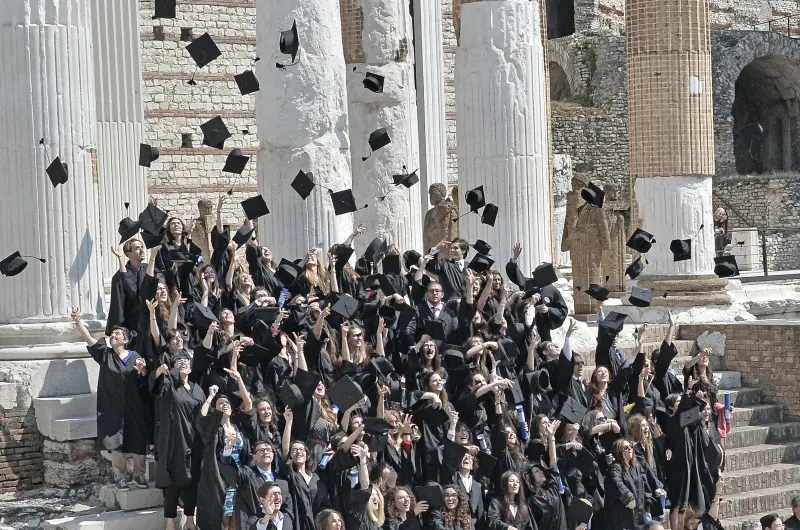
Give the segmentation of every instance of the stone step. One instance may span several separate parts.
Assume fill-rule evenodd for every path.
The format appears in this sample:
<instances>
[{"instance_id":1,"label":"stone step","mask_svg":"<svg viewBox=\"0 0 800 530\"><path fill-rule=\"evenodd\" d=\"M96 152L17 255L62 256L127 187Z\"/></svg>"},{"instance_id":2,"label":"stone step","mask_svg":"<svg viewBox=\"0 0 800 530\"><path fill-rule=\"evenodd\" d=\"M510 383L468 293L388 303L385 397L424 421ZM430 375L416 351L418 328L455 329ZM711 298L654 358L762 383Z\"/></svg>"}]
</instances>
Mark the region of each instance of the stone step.
<instances>
[{"instance_id":1,"label":"stone step","mask_svg":"<svg viewBox=\"0 0 800 530\"><path fill-rule=\"evenodd\" d=\"M780 463L755 468L724 472L725 482L723 497L741 493L750 492L772 487L777 484L788 484L800 482L800 463Z\"/></svg>"},{"instance_id":2,"label":"stone step","mask_svg":"<svg viewBox=\"0 0 800 530\"><path fill-rule=\"evenodd\" d=\"M97 412L97 403L96 394L91 393L68 396L41 398L35 398L33 401L36 419L37 427L42 434L48 438L55 439L53 432L53 426L55 421L60 420L90 416L96 416Z\"/></svg>"},{"instance_id":3,"label":"stone step","mask_svg":"<svg viewBox=\"0 0 800 530\"><path fill-rule=\"evenodd\" d=\"M760 523L760 518L771 513L777 513L781 518L784 521L792 515L792 510L788 508L784 508L776 510L768 511L760 513L725 519L721 519L720 522L725 529L726 530L748 530L754 528L761 528ZM756 523L753 525L744 526L748 523Z\"/></svg>"},{"instance_id":4,"label":"stone step","mask_svg":"<svg viewBox=\"0 0 800 530\"><path fill-rule=\"evenodd\" d=\"M128 511L113 511L82 517L69 517L45 521L43 526L44 530L156 530L166 527L162 509L151 509ZM179 507L175 525L180 529L185 523L185 518Z\"/></svg>"},{"instance_id":5,"label":"stone step","mask_svg":"<svg viewBox=\"0 0 800 530\"><path fill-rule=\"evenodd\" d=\"M97 437L97 418L95 414L92 416L86 416L55 420L51 423L49 438L58 441L63 441L93 438Z\"/></svg>"},{"instance_id":6,"label":"stone step","mask_svg":"<svg viewBox=\"0 0 800 530\"><path fill-rule=\"evenodd\" d=\"M753 387L739 387L741 388L727 390L732 396L732 400L735 406L740 407L758 404L761 404L763 400L763 394L761 389Z\"/></svg>"},{"instance_id":7,"label":"stone step","mask_svg":"<svg viewBox=\"0 0 800 530\"><path fill-rule=\"evenodd\" d=\"M737 371L716 371L714 374L718 389L721 390L732 390L742 387L741 377L741 373Z\"/></svg>"},{"instance_id":8,"label":"stone step","mask_svg":"<svg viewBox=\"0 0 800 530\"><path fill-rule=\"evenodd\" d=\"M800 439L800 422L784 422L765 425L741 427L732 430L729 434L725 443L726 449L732 449L739 448L771 442L773 443L783 441Z\"/></svg>"},{"instance_id":9,"label":"stone step","mask_svg":"<svg viewBox=\"0 0 800 530\"><path fill-rule=\"evenodd\" d=\"M726 473L744 470L753 470L760 467L792 462L800 460L800 441L790 441L785 443L761 444L728 449L726 444Z\"/></svg>"},{"instance_id":10,"label":"stone step","mask_svg":"<svg viewBox=\"0 0 800 530\"><path fill-rule=\"evenodd\" d=\"M163 491L155 488L155 483L150 481L148 489L141 489L135 486L133 482L129 480L130 491L118 491L115 484L110 484L102 486L98 496L100 500L106 508L111 510L120 509L126 511L133 511L156 507L163 506Z\"/></svg>"},{"instance_id":11,"label":"stone step","mask_svg":"<svg viewBox=\"0 0 800 530\"><path fill-rule=\"evenodd\" d=\"M785 508L790 505L791 498L800 494L800 483L792 483L754 491L750 491L727 496L723 496L723 500L720 506L720 519L739 517L748 517L754 514L764 512L768 513Z\"/></svg>"},{"instance_id":12,"label":"stone step","mask_svg":"<svg viewBox=\"0 0 800 530\"><path fill-rule=\"evenodd\" d=\"M763 404L747 407L735 407L733 422L733 428L748 426L778 423L783 420L783 409L782 405L776 404Z\"/></svg>"}]
</instances>

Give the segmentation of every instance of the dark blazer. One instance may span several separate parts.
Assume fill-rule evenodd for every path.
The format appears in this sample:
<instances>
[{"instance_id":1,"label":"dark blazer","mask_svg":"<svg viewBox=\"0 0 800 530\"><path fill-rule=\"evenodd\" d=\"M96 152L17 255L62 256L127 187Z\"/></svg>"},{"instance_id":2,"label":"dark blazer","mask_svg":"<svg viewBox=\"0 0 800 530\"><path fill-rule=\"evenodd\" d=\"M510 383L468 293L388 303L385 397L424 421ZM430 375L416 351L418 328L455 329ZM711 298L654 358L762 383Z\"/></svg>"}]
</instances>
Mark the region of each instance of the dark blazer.
<instances>
[{"instance_id":1,"label":"dark blazer","mask_svg":"<svg viewBox=\"0 0 800 530\"><path fill-rule=\"evenodd\" d=\"M299 530L299 527L295 525L293 515L282 507L281 512L283 515L283 521L282 530ZM263 511L259 511L258 515L250 517L247 522L247 530L257 530L259 520L266 515Z\"/></svg>"},{"instance_id":2,"label":"dark blazer","mask_svg":"<svg viewBox=\"0 0 800 530\"><path fill-rule=\"evenodd\" d=\"M557 370L558 378L558 382L557 389L559 393L568 395L582 404L584 407L589 408L591 404L593 395L591 390L588 385L584 385L573 377L574 369L574 356L568 360L562 351L558 359L558 366Z\"/></svg>"},{"instance_id":3,"label":"dark blazer","mask_svg":"<svg viewBox=\"0 0 800 530\"><path fill-rule=\"evenodd\" d=\"M416 344L424 333L424 320L433 319L433 315L426 300L414 307L414 314L407 326L401 335L405 351L407 351ZM453 343L457 336L458 326L458 318L455 312L442 304L437 320L443 322L445 335L446 336L445 343ZM436 346L441 346L438 342Z\"/></svg>"}]
</instances>

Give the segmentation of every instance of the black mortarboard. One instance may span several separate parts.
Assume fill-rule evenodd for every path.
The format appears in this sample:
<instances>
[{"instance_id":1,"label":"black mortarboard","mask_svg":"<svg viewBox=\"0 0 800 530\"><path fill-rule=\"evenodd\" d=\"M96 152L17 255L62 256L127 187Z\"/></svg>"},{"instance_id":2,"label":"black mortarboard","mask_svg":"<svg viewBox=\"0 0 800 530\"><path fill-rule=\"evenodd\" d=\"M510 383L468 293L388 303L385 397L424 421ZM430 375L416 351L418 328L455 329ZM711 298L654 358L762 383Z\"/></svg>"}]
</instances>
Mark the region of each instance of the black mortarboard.
<instances>
[{"instance_id":1,"label":"black mortarboard","mask_svg":"<svg viewBox=\"0 0 800 530\"><path fill-rule=\"evenodd\" d=\"M480 254L487 256L489 256L492 248L488 243L478 238L472 246L475 251Z\"/></svg>"},{"instance_id":2,"label":"black mortarboard","mask_svg":"<svg viewBox=\"0 0 800 530\"><path fill-rule=\"evenodd\" d=\"M589 182L589 185L581 190L581 197L591 206L599 208L602 208L604 201L605 192L594 184Z\"/></svg>"},{"instance_id":3,"label":"black mortarboard","mask_svg":"<svg viewBox=\"0 0 800 530\"><path fill-rule=\"evenodd\" d=\"M550 389L550 383L549 372L546 370L536 370L536 371L525 373L524 376L531 394L537 394L549 391Z\"/></svg>"},{"instance_id":4,"label":"black mortarboard","mask_svg":"<svg viewBox=\"0 0 800 530\"><path fill-rule=\"evenodd\" d=\"M332 201L335 215L340 215L354 212L359 209L356 204L352 189L342 190L331 194Z\"/></svg>"},{"instance_id":5,"label":"black mortarboard","mask_svg":"<svg viewBox=\"0 0 800 530\"><path fill-rule=\"evenodd\" d=\"M346 411L356 404L365 396L360 386L353 382L349 376L344 376L327 389L327 395L331 402L339 407L340 411Z\"/></svg>"},{"instance_id":6,"label":"black mortarboard","mask_svg":"<svg viewBox=\"0 0 800 530\"><path fill-rule=\"evenodd\" d=\"M221 116L217 116L201 125L201 129L203 133L203 137L202 144L215 148L220 150L224 148L224 142L232 136L225 124Z\"/></svg>"},{"instance_id":7,"label":"black mortarboard","mask_svg":"<svg viewBox=\"0 0 800 530\"><path fill-rule=\"evenodd\" d=\"M246 70L240 74L235 75L234 79L242 95L247 95L259 91L260 87L258 80L252 70Z\"/></svg>"},{"instance_id":8,"label":"black mortarboard","mask_svg":"<svg viewBox=\"0 0 800 530\"><path fill-rule=\"evenodd\" d=\"M393 296L397 291L392 283L389 278L385 275L378 275L377 279L380 288L384 295L388 297ZM389 308L393 310L394 312L394 308Z\"/></svg>"},{"instance_id":9,"label":"black mortarboard","mask_svg":"<svg viewBox=\"0 0 800 530\"><path fill-rule=\"evenodd\" d=\"M248 219L253 220L270 213L269 209L262 195L259 195L249 198L241 202L241 205Z\"/></svg>"},{"instance_id":10,"label":"black mortarboard","mask_svg":"<svg viewBox=\"0 0 800 530\"><path fill-rule=\"evenodd\" d=\"M296 385L292 384L287 381L282 386L279 391L279 397L286 407L290 408L290 409L299 407L305 403L302 393Z\"/></svg>"},{"instance_id":11,"label":"black mortarboard","mask_svg":"<svg viewBox=\"0 0 800 530\"><path fill-rule=\"evenodd\" d=\"M571 524L578 526L582 524L588 524L594 512L593 503L585 498L573 498L573 499L569 506L568 515Z\"/></svg>"},{"instance_id":12,"label":"black mortarboard","mask_svg":"<svg viewBox=\"0 0 800 530\"><path fill-rule=\"evenodd\" d=\"M280 263L273 276L285 287L293 286L301 272L301 268L292 262L283 258Z\"/></svg>"},{"instance_id":13,"label":"black mortarboard","mask_svg":"<svg viewBox=\"0 0 800 530\"><path fill-rule=\"evenodd\" d=\"M11 277L20 273L27 267L28 263L21 255L19 251L14 252L0 262L0 274Z\"/></svg>"},{"instance_id":14,"label":"black mortarboard","mask_svg":"<svg viewBox=\"0 0 800 530\"><path fill-rule=\"evenodd\" d=\"M382 451L386 446L388 442L388 435L381 435L371 434L367 433L364 438L366 442L369 453L377 453Z\"/></svg>"},{"instance_id":15,"label":"black mortarboard","mask_svg":"<svg viewBox=\"0 0 800 530\"><path fill-rule=\"evenodd\" d=\"M461 466L464 457L468 451L465 447L457 443L446 438L444 438L443 457L443 465L450 469L458 470Z\"/></svg>"},{"instance_id":16,"label":"black mortarboard","mask_svg":"<svg viewBox=\"0 0 800 530\"><path fill-rule=\"evenodd\" d=\"M409 174L403 174L393 175L393 179L394 185L401 185L407 188L411 188L415 184L419 182L419 176L417 170L416 170Z\"/></svg>"},{"instance_id":17,"label":"black mortarboard","mask_svg":"<svg viewBox=\"0 0 800 530\"><path fill-rule=\"evenodd\" d=\"M494 227L495 223L499 210L497 206L489 202L485 207L482 213L481 218L481 223Z\"/></svg>"},{"instance_id":18,"label":"black mortarboard","mask_svg":"<svg viewBox=\"0 0 800 530\"><path fill-rule=\"evenodd\" d=\"M608 299L609 294L609 290L601 285L595 284L590 284L588 288L585 291L587 295L594 299L602 302Z\"/></svg>"},{"instance_id":19,"label":"black mortarboard","mask_svg":"<svg viewBox=\"0 0 800 530\"><path fill-rule=\"evenodd\" d=\"M232 239L236 243L237 247L240 247L249 241L252 237L252 235L255 231L254 227L243 226L237 230Z\"/></svg>"},{"instance_id":20,"label":"black mortarboard","mask_svg":"<svg viewBox=\"0 0 800 530\"><path fill-rule=\"evenodd\" d=\"M364 432L376 435L387 435L391 427L390 423L386 420L382 418L372 417L363 417ZM344 408L340 406L340 410L345 410ZM363 394L359 397L363 397Z\"/></svg>"},{"instance_id":21,"label":"black mortarboard","mask_svg":"<svg viewBox=\"0 0 800 530\"><path fill-rule=\"evenodd\" d=\"M343 264L349 261L355 251L353 247L342 244L337 244L334 248L334 253L337 261L341 264Z\"/></svg>"},{"instance_id":22,"label":"black mortarboard","mask_svg":"<svg viewBox=\"0 0 800 530\"><path fill-rule=\"evenodd\" d=\"M479 274L486 271L490 269L494 263L494 260L486 256L481 254L476 254L472 259L466 267L474 271Z\"/></svg>"},{"instance_id":23,"label":"black mortarboard","mask_svg":"<svg viewBox=\"0 0 800 530\"><path fill-rule=\"evenodd\" d=\"M558 281L558 277L552 264L548 263L542 263L533 271L532 278L536 287L541 289L550 285Z\"/></svg>"},{"instance_id":24,"label":"black mortarboard","mask_svg":"<svg viewBox=\"0 0 800 530\"><path fill-rule=\"evenodd\" d=\"M176 18L176 0L155 0L155 12L153 18Z\"/></svg>"},{"instance_id":25,"label":"black mortarboard","mask_svg":"<svg viewBox=\"0 0 800 530\"><path fill-rule=\"evenodd\" d=\"M187 262L196 263L198 255L196 256L178 249L168 251L167 256L168 261L174 263L182 263Z\"/></svg>"},{"instance_id":26,"label":"black mortarboard","mask_svg":"<svg viewBox=\"0 0 800 530\"><path fill-rule=\"evenodd\" d=\"M463 352L453 348L443 349L442 356L442 366L449 372L459 369L465 365Z\"/></svg>"},{"instance_id":27,"label":"black mortarboard","mask_svg":"<svg viewBox=\"0 0 800 530\"><path fill-rule=\"evenodd\" d=\"M511 387L505 390L505 394L507 403L511 405L518 405L524 403L525 399L524 395L521 388L520 383L518 379L513 379Z\"/></svg>"},{"instance_id":28,"label":"black mortarboard","mask_svg":"<svg viewBox=\"0 0 800 530\"><path fill-rule=\"evenodd\" d=\"M474 474L476 478L480 479L486 477L491 477L496 466L497 462L497 458L492 456L492 455L483 451L479 451L477 454L477 458L478 464L477 469Z\"/></svg>"},{"instance_id":29,"label":"black mortarboard","mask_svg":"<svg viewBox=\"0 0 800 530\"><path fill-rule=\"evenodd\" d=\"M443 322L439 320L432 319L428 319L424 321L424 333L430 336L433 340L440 341L446 341L446 336Z\"/></svg>"},{"instance_id":30,"label":"black mortarboard","mask_svg":"<svg viewBox=\"0 0 800 530\"><path fill-rule=\"evenodd\" d=\"M347 320L351 319L358 311L359 307L359 301L348 294L343 294L335 304L331 307L331 311L341 316Z\"/></svg>"},{"instance_id":31,"label":"black mortarboard","mask_svg":"<svg viewBox=\"0 0 800 530\"><path fill-rule=\"evenodd\" d=\"M612 311L602 320L598 324L598 331L608 334L612 336L616 336L622 330L627 314L615 312Z\"/></svg>"},{"instance_id":32,"label":"black mortarboard","mask_svg":"<svg viewBox=\"0 0 800 530\"><path fill-rule=\"evenodd\" d=\"M385 78L381 75L375 73L367 72L363 81L363 87L375 93L382 93L383 91Z\"/></svg>"},{"instance_id":33,"label":"black mortarboard","mask_svg":"<svg viewBox=\"0 0 800 530\"><path fill-rule=\"evenodd\" d=\"M414 489L415 493L418 499L423 501L427 501L430 510L436 510L440 508L444 505L444 497L442 487L436 483L435 485L419 486Z\"/></svg>"},{"instance_id":34,"label":"black mortarboard","mask_svg":"<svg viewBox=\"0 0 800 530\"><path fill-rule=\"evenodd\" d=\"M449 416L446 411L442 408L427 405L422 406L412 413L413 418L416 423L427 423L433 427L437 427L443 425L449 421Z\"/></svg>"},{"instance_id":35,"label":"black mortarboard","mask_svg":"<svg viewBox=\"0 0 800 530\"><path fill-rule=\"evenodd\" d=\"M673 255L673 261L676 262L683 261L691 259L691 239L675 239L671 241L669 248Z\"/></svg>"},{"instance_id":36,"label":"black mortarboard","mask_svg":"<svg viewBox=\"0 0 800 530\"><path fill-rule=\"evenodd\" d=\"M409 250L403 253L403 258L404 264L407 270L410 270L412 266L418 266L419 261L422 256L420 253L414 250Z\"/></svg>"},{"instance_id":37,"label":"black mortarboard","mask_svg":"<svg viewBox=\"0 0 800 530\"><path fill-rule=\"evenodd\" d=\"M258 307L258 306L253 308L253 315L256 320L260 320L268 324L276 321L280 310L280 308L276 306L264 306Z\"/></svg>"},{"instance_id":38,"label":"black mortarboard","mask_svg":"<svg viewBox=\"0 0 800 530\"><path fill-rule=\"evenodd\" d=\"M226 162L222 170L224 172L240 174L244 171L246 165L251 157L243 155L239 148L234 148L227 157Z\"/></svg>"},{"instance_id":39,"label":"black mortarboard","mask_svg":"<svg viewBox=\"0 0 800 530\"><path fill-rule=\"evenodd\" d=\"M380 275L376 274L368 275L364 280L364 288L367 290L378 290L380 287L380 278L379 280Z\"/></svg>"},{"instance_id":40,"label":"black mortarboard","mask_svg":"<svg viewBox=\"0 0 800 530\"><path fill-rule=\"evenodd\" d=\"M203 35L193 40L190 44L186 46L186 49L199 68L202 68L220 56L221 52L208 33L204 33Z\"/></svg>"},{"instance_id":41,"label":"black mortarboard","mask_svg":"<svg viewBox=\"0 0 800 530\"><path fill-rule=\"evenodd\" d=\"M401 256L398 254L390 254L385 256L382 261L382 269L385 274L401 274Z\"/></svg>"},{"instance_id":42,"label":"black mortarboard","mask_svg":"<svg viewBox=\"0 0 800 530\"><path fill-rule=\"evenodd\" d=\"M560 408L559 416L562 417L570 423L575 424L581 424L585 415L586 415L587 411L586 407L570 396L568 396Z\"/></svg>"},{"instance_id":43,"label":"black mortarboard","mask_svg":"<svg viewBox=\"0 0 800 530\"><path fill-rule=\"evenodd\" d=\"M371 372L375 375L388 376L392 374L395 370L395 369L392 363L387 357L378 355L373 357L368 365L364 369Z\"/></svg>"},{"instance_id":44,"label":"black mortarboard","mask_svg":"<svg viewBox=\"0 0 800 530\"><path fill-rule=\"evenodd\" d=\"M636 258L638 259L633 260L630 265L626 269L625 274L629 276L632 279L636 279L640 275L644 268L644 264L642 262L641 258Z\"/></svg>"},{"instance_id":45,"label":"black mortarboard","mask_svg":"<svg viewBox=\"0 0 800 530\"><path fill-rule=\"evenodd\" d=\"M315 186L312 172L305 172L300 170L292 182L291 186L303 200L308 198Z\"/></svg>"},{"instance_id":46,"label":"black mortarboard","mask_svg":"<svg viewBox=\"0 0 800 530\"><path fill-rule=\"evenodd\" d=\"M369 262L376 263L382 260L388 251L388 246L386 241L376 237L371 242L366 249L364 253L364 258Z\"/></svg>"},{"instance_id":47,"label":"black mortarboard","mask_svg":"<svg viewBox=\"0 0 800 530\"><path fill-rule=\"evenodd\" d=\"M142 230L151 234L155 234L161 231L164 227L164 225L168 218L168 214L159 208L154 203L149 203L147 207L140 213L138 219L141 224Z\"/></svg>"},{"instance_id":48,"label":"black mortarboard","mask_svg":"<svg viewBox=\"0 0 800 530\"><path fill-rule=\"evenodd\" d=\"M317 387L322 380L322 378L319 373L312 371L307 371L302 369L298 369L295 374L293 382L301 392L306 401L311 399Z\"/></svg>"},{"instance_id":49,"label":"black mortarboard","mask_svg":"<svg viewBox=\"0 0 800 530\"><path fill-rule=\"evenodd\" d=\"M512 365L519 356L520 352L514 340L507 338L503 338L498 341L499 352L500 356L508 365Z\"/></svg>"},{"instance_id":50,"label":"black mortarboard","mask_svg":"<svg viewBox=\"0 0 800 530\"><path fill-rule=\"evenodd\" d=\"M207 307L200 304L195 304L192 316L192 319L196 328L204 330L208 328L212 322L218 322L217 316Z\"/></svg>"},{"instance_id":51,"label":"black mortarboard","mask_svg":"<svg viewBox=\"0 0 800 530\"><path fill-rule=\"evenodd\" d=\"M134 221L128 217L127 217L120 221L118 228L118 232L121 238L120 240L120 244L135 236L141 228L141 222Z\"/></svg>"},{"instance_id":52,"label":"black mortarboard","mask_svg":"<svg viewBox=\"0 0 800 530\"><path fill-rule=\"evenodd\" d=\"M639 288L638 286L633 286L629 297L629 301L633 306L640 307L648 307L651 303L653 299L654 295L653 291L651 290Z\"/></svg>"},{"instance_id":53,"label":"black mortarboard","mask_svg":"<svg viewBox=\"0 0 800 530\"><path fill-rule=\"evenodd\" d=\"M374 131L369 135L368 142L370 149L370 154L366 157L362 157L362 160L366 160L374 152L391 143L391 140L385 128L379 128Z\"/></svg>"},{"instance_id":54,"label":"black mortarboard","mask_svg":"<svg viewBox=\"0 0 800 530\"><path fill-rule=\"evenodd\" d=\"M481 208L486 205L485 198L484 190L482 185L478 187L473 189L466 192L465 197L465 201L468 206L470 206L470 210L473 212L477 212Z\"/></svg>"},{"instance_id":55,"label":"black mortarboard","mask_svg":"<svg viewBox=\"0 0 800 530\"><path fill-rule=\"evenodd\" d=\"M150 249L160 245L166 244L168 242L165 229L161 229L155 233L153 233L146 231L142 231L142 239L146 248Z\"/></svg>"},{"instance_id":56,"label":"black mortarboard","mask_svg":"<svg viewBox=\"0 0 800 530\"><path fill-rule=\"evenodd\" d=\"M631 249L641 253L647 253L651 248L654 243L656 243L655 239L653 239L653 235L639 228L637 228L627 241L626 246Z\"/></svg>"},{"instance_id":57,"label":"black mortarboard","mask_svg":"<svg viewBox=\"0 0 800 530\"><path fill-rule=\"evenodd\" d=\"M715 267L714 268L714 272L718 277L723 278L739 275L739 270L735 256L729 255L718 257L714 258Z\"/></svg>"},{"instance_id":58,"label":"black mortarboard","mask_svg":"<svg viewBox=\"0 0 800 530\"><path fill-rule=\"evenodd\" d=\"M56 157L46 170L47 173L54 187L60 184L65 184L68 180L68 168L67 164L61 162L60 157Z\"/></svg>"},{"instance_id":59,"label":"black mortarboard","mask_svg":"<svg viewBox=\"0 0 800 530\"><path fill-rule=\"evenodd\" d=\"M292 63L293 65L299 49L299 39L296 22L294 20L290 30L281 31L279 46L281 53L291 55ZM287 65L279 65L279 67L285 66Z\"/></svg>"},{"instance_id":60,"label":"black mortarboard","mask_svg":"<svg viewBox=\"0 0 800 530\"><path fill-rule=\"evenodd\" d=\"M140 144L139 159L139 165L143 167L151 167L151 162L152 162L158 159L160 155L158 149L147 144Z\"/></svg>"},{"instance_id":61,"label":"black mortarboard","mask_svg":"<svg viewBox=\"0 0 800 530\"><path fill-rule=\"evenodd\" d=\"M700 416L701 410L699 406L695 404L693 404L683 410L679 411L679 418L680 428L684 428L700 422Z\"/></svg>"}]
</instances>

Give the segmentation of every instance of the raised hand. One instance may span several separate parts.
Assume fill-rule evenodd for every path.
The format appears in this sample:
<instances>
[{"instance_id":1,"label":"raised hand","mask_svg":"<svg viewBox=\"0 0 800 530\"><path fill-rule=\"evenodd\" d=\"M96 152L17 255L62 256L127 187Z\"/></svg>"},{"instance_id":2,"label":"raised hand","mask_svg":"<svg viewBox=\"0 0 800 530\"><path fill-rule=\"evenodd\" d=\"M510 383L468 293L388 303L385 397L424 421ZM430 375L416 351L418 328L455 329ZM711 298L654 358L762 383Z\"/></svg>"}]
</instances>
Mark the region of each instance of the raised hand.
<instances>
[{"instance_id":1,"label":"raised hand","mask_svg":"<svg viewBox=\"0 0 800 530\"><path fill-rule=\"evenodd\" d=\"M287 423L291 422L293 419L293 412L291 408L287 407L286 408L283 413L284 418Z\"/></svg>"},{"instance_id":2,"label":"raised hand","mask_svg":"<svg viewBox=\"0 0 800 530\"><path fill-rule=\"evenodd\" d=\"M80 322L81 320L81 312L79 308L75 307L73 307L70 314L72 319L76 324Z\"/></svg>"},{"instance_id":3,"label":"raised hand","mask_svg":"<svg viewBox=\"0 0 800 530\"><path fill-rule=\"evenodd\" d=\"M573 333L577 328L578 327L577 322L573 317L569 317L568 321L569 321L568 327L566 332L566 336L571 336Z\"/></svg>"},{"instance_id":4,"label":"raised hand","mask_svg":"<svg viewBox=\"0 0 800 530\"><path fill-rule=\"evenodd\" d=\"M415 515L419 515L420 514L428 511L429 509L429 505L427 501L419 501L415 504L414 511Z\"/></svg>"},{"instance_id":5,"label":"raised hand","mask_svg":"<svg viewBox=\"0 0 800 530\"><path fill-rule=\"evenodd\" d=\"M224 370L232 379L238 383L241 382L242 378L241 374L238 371L229 369L228 368L224 368Z\"/></svg>"},{"instance_id":6,"label":"raised hand","mask_svg":"<svg viewBox=\"0 0 800 530\"><path fill-rule=\"evenodd\" d=\"M520 243L518 241L513 247L513 258L514 260L518 260L521 255L522 251L522 247Z\"/></svg>"},{"instance_id":7,"label":"raised hand","mask_svg":"<svg viewBox=\"0 0 800 530\"><path fill-rule=\"evenodd\" d=\"M209 391L209 397L212 398L216 396L218 392L219 388L217 385L211 385L209 388L208 393Z\"/></svg>"},{"instance_id":8,"label":"raised hand","mask_svg":"<svg viewBox=\"0 0 800 530\"><path fill-rule=\"evenodd\" d=\"M110 248L112 254L119 258L123 258L123 249L122 245L112 245Z\"/></svg>"},{"instance_id":9,"label":"raised hand","mask_svg":"<svg viewBox=\"0 0 800 530\"><path fill-rule=\"evenodd\" d=\"M151 315L154 315L155 311L158 306L158 304L157 300L153 299L151 300L146 300L146 304Z\"/></svg>"}]
</instances>

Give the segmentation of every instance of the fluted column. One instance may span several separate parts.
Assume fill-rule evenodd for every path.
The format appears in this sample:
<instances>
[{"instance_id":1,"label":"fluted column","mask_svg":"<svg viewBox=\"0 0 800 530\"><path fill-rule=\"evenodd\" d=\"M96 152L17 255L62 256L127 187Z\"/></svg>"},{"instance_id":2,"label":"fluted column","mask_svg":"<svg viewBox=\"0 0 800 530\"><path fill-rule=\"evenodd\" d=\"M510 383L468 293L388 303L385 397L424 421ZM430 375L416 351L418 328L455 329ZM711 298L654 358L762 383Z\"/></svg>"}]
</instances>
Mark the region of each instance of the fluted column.
<instances>
[{"instance_id":1,"label":"fluted column","mask_svg":"<svg viewBox=\"0 0 800 530\"><path fill-rule=\"evenodd\" d=\"M420 183L424 193L421 197L423 212L430 208L427 191L432 184L439 183L448 184L447 173L447 149L445 115L444 66L443 55L443 22L440 2L431 0L413 0L414 33L418 119L419 129Z\"/></svg>"},{"instance_id":2,"label":"fluted column","mask_svg":"<svg viewBox=\"0 0 800 530\"><path fill-rule=\"evenodd\" d=\"M547 159L548 155L546 93L539 16L539 2L526 0L468 2L461 6L461 28L455 68L458 133L459 182L462 214L470 209L464 202L464 192L483 184L487 201L499 206L499 214L494 228L482 224L479 215L471 214L461 218L461 235L469 241L481 238L493 245L492 253L499 260L507 259L515 242L520 242L524 249L520 265L527 275L538 263L551 261L551 198Z\"/></svg>"},{"instance_id":3,"label":"fluted column","mask_svg":"<svg viewBox=\"0 0 800 530\"><path fill-rule=\"evenodd\" d=\"M147 170L138 165L139 144L142 143L144 126L139 31L139 0L91 0L92 36L94 58L97 111L98 180L100 197L101 251L103 258L103 273L108 280L118 268L116 257L110 252L110 246L120 241L117 230L119 221L126 216L134 218L147 204Z\"/></svg>"},{"instance_id":4,"label":"fluted column","mask_svg":"<svg viewBox=\"0 0 800 530\"><path fill-rule=\"evenodd\" d=\"M308 248L320 246L327 249L332 243L344 241L352 228L352 215L335 216L328 190L339 191L352 187L345 73L338 0L258 0L256 4L257 18L257 47L262 60L255 64L260 86L256 99L256 112L260 147L258 157L258 190L264 197L272 214L259 219L259 239L271 248L276 255L291 258L302 256ZM300 43L299 64L280 70L275 67L276 61L287 63L289 58L279 53L279 32L291 28L293 20L297 21ZM299 170L312 171L317 187L304 202L289 185Z\"/></svg>"},{"instance_id":5,"label":"fluted column","mask_svg":"<svg viewBox=\"0 0 800 530\"><path fill-rule=\"evenodd\" d=\"M713 274L714 247L711 190L715 170L710 33L706 0L679 0L668 4L658 0L628 0L626 6L626 23L628 76L630 167L642 229L654 234L657 243L648 255L648 263L641 279L646 285L649 279L656 288L668 290L700 290L703 280L709 280L706 286L711 289L719 288ZM692 238L704 226L692 243L692 259L675 263L668 246L672 239Z\"/></svg>"},{"instance_id":6,"label":"fluted column","mask_svg":"<svg viewBox=\"0 0 800 530\"><path fill-rule=\"evenodd\" d=\"M350 135L353 142L352 155L352 176L356 197L373 202L370 207L354 214L354 223L364 223L370 231L403 249L420 249L422 242L422 201L419 184L407 189L401 186L394 189L392 175L404 173L403 165L411 172L419 168L419 146L416 93L414 89L414 75L412 22L407 3L390 0L341 0L345 60L347 64L347 88ZM372 154L365 162L360 159L368 154L367 141L369 134L377 128L386 128L392 143ZM383 93L376 93L364 88L363 83L366 71L385 76ZM384 197L385 201L374 201L375 197Z\"/></svg>"},{"instance_id":7,"label":"fluted column","mask_svg":"<svg viewBox=\"0 0 800 530\"><path fill-rule=\"evenodd\" d=\"M0 116L0 137L4 138L2 211L0 246L4 256L16 250L48 259L46 265L32 260L26 270L16 277L0 280L0 323L59 320L68 317L70 306L79 306L87 313L102 314L103 291L99 251L99 231L97 209L97 187L93 179L93 159L96 143L96 119L88 0L7 0L0 11L1 56L0 95L5 101ZM69 166L69 181L54 188L44 171L57 155ZM38 143L42 137L48 149Z\"/></svg>"}]
</instances>

